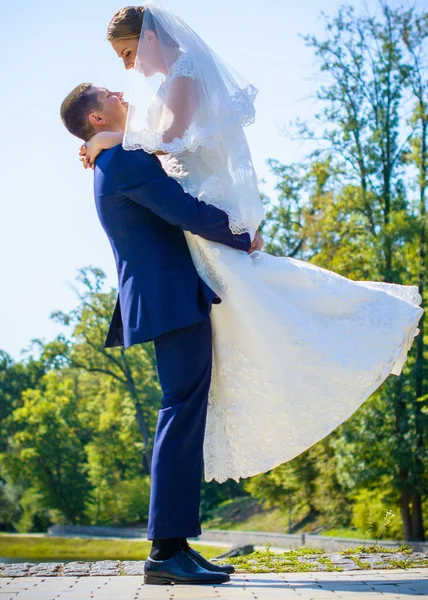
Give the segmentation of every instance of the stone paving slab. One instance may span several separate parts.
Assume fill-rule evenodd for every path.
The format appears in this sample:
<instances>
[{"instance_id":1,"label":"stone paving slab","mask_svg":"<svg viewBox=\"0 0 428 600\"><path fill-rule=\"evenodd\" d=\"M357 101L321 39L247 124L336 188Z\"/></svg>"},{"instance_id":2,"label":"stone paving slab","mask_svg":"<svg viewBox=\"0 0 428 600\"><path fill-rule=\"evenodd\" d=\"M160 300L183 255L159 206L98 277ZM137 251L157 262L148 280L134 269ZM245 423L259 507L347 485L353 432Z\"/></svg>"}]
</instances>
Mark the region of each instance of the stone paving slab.
<instances>
[{"instance_id":1,"label":"stone paving slab","mask_svg":"<svg viewBox=\"0 0 428 600\"><path fill-rule=\"evenodd\" d=\"M293 557L293 554L272 552L269 558L276 567L275 571L285 571L290 570L289 558L305 565L309 572L331 572L331 568L338 569L342 572L360 570L366 571L367 569L376 570L392 567L402 567L423 568L428 567L428 555L416 552L409 554L402 551L386 552L346 554L334 553L308 554ZM135 576L144 574L144 561L133 561L104 560L95 562L77 561L65 563L57 562L35 563L26 562L20 563L0 563L0 578L11 577L54 577L67 576L71 577L116 576ZM238 573L244 573L248 566L260 566L260 559L249 555L246 559L247 566L235 562L235 567Z\"/></svg>"},{"instance_id":2,"label":"stone paving slab","mask_svg":"<svg viewBox=\"0 0 428 600\"><path fill-rule=\"evenodd\" d=\"M287 573L251 574L233 574L230 583L214 586L167 585L163 586L145 585L142 575L114 576L103 576L99 575L76 577L64 576L46 577L34 576L0 578L0 600L163 600L341 600L410 600L415 597L428 599L428 568L407 570L376 570L364 571Z\"/></svg>"}]
</instances>

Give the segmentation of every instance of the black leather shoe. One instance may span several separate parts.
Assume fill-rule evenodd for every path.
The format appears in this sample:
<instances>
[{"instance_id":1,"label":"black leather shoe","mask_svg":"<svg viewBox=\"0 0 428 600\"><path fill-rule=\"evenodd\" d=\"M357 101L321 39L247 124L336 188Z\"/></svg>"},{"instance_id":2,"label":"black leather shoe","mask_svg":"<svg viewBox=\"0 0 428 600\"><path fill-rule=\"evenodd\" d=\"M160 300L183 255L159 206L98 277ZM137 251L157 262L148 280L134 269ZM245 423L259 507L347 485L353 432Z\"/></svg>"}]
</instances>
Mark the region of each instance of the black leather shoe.
<instances>
[{"instance_id":1,"label":"black leather shoe","mask_svg":"<svg viewBox=\"0 0 428 600\"><path fill-rule=\"evenodd\" d=\"M188 553L199 565L207 570L214 572L221 572L231 574L235 572L235 568L231 565L225 564L215 564L211 562L206 559L198 552L194 549L189 546L188 549L183 550Z\"/></svg>"},{"instance_id":2,"label":"black leather shoe","mask_svg":"<svg viewBox=\"0 0 428 600\"><path fill-rule=\"evenodd\" d=\"M148 557L145 562L144 569L144 580L145 584L155 584L159 585L172 583L193 584L218 584L230 581L229 575L223 572L215 572L207 570L201 566L185 551L179 549L170 559L158 561Z\"/></svg>"}]
</instances>

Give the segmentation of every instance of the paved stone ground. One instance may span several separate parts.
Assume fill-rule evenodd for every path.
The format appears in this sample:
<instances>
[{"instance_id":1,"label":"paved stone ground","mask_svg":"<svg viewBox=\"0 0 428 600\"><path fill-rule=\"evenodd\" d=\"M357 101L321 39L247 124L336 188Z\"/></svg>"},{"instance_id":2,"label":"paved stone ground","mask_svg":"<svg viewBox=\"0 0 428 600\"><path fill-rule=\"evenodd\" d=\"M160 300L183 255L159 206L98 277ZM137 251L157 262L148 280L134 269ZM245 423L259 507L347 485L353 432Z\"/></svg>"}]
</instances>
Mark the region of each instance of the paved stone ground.
<instances>
[{"instance_id":1,"label":"paved stone ground","mask_svg":"<svg viewBox=\"0 0 428 600\"><path fill-rule=\"evenodd\" d=\"M262 574L252 575L236 574L232 575L231 582L217 586L191 586L179 585L161 586L145 585L142 575L126 576L39 577L34 575L29 577L4 577L0 579L0 600L112 600L274 600L300 599L305 600L409 600L413 595L428 599L428 568L406 570L385 570Z\"/></svg>"},{"instance_id":2,"label":"paved stone ground","mask_svg":"<svg viewBox=\"0 0 428 600\"><path fill-rule=\"evenodd\" d=\"M0 582L3 578L36 577L124 576L144 575L144 560L136 561L103 560L94 562L76 561L66 563L60 562L30 563L31 562L0 563ZM307 571L331 571L336 568L342 571L348 571L374 569L399 568L410 567L419 569L428 567L428 554L414 552L410 554L403 552L380 552L368 553L360 552L353 554L327 553L306 554L296 557L297 562L302 563L306 566ZM272 553L276 567L270 570L274 571L290 571L287 554L283 549L275 549ZM245 561L249 564L260 565L258 559L252 559L248 556L244 556ZM243 573L249 569L240 568L240 564L235 564L236 571Z\"/></svg>"}]
</instances>

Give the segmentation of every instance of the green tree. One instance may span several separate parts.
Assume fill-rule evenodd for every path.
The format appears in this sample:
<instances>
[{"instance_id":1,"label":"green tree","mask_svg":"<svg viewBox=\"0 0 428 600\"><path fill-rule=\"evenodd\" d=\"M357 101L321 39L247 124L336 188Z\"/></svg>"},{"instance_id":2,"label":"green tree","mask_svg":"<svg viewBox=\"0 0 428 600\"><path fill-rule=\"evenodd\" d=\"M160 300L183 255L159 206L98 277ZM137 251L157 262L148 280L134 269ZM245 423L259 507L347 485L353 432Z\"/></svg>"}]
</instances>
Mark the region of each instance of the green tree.
<instances>
[{"instance_id":1,"label":"green tree","mask_svg":"<svg viewBox=\"0 0 428 600\"><path fill-rule=\"evenodd\" d=\"M92 487L86 505L86 513L91 523L135 524L146 521L148 516L149 494L149 475L141 475L141 457L143 446L136 419L133 403L128 394L123 394L122 386L113 379L105 376L99 376L89 373L82 376L85 381L85 395L87 399L81 418L91 429L91 439L85 446L87 475ZM98 389L91 389L95 384Z\"/></svg>"},{"instance_id":2,"label":"green tree","mask_svg":"<svg viewBox=\"0 0 428 600\"><path fill-rule=\"evenodd\" d=\"M283 165L271 160L272 171L279 177L277 202L269 204L268 220L263 228L268 238L267 251L305 259L354 279L377 280L418 285L426 301L426 227L427 111L426 96L428 81L423 65L428 35L428 13L419 14L414 10L393 9L381 1L379 16L358 16L352 7L341 7L335 19L325 18L325 38L320 40L312 36L303 36L309 47L313 47L326 81L316 92L316 98L323 104L323 110L315 116L315 127L296 121L297 137L316 142L317 147L301 165ZM342 429L344 443L337 445L339 457L346 456L346 468L353 470L353 487L383 486L387 480L399 506L406 540L424 540L422 507L426 492L428 411L426 389L427 340L423 321L422 331L414 346L401 376L389 378L376 395ZM373 450L374 446L385 458L383 462Z\"/></svg>"},{"instance_id":3,"label":"green tree","mask_svg":"<svg viewBox=\"0 0 428 600\"><path fill-rule=\"evenodd\" d=\"M84 469L85 458L84 447L88 440L88 432L80 418L80 408L81 400L75 393L75 385L73 380L53 371L43 377L40 389L28 389L22 394L23 404L7 418L15 431L9 440L8 451L1 456L1 464L10 483L21 482L24 478L35 493L40 493L47 508L55 509L61 513L69 523L80 523L84 518L85 500L90 488Z\"/></svg>"},{"instance_id":4,"label":"green tree","mask_svg":"<svg viewBox=\"0 0 428 600\"><path fill-rule=\"evenodd\" d=\"M46 371L44 365L39 361L30 356L28 360L16 363L5 351L0 350L0 452L6 448L7 444L7 438L11 432L9 428L4 428L5 421L10 415L14 409L20 406L22 393L26 389L36 387Z\"/></svg>"},{"instance_id":5,"label":"green tree","mask_svg":"<svg viewBox=\"0 0 428 600\"><path fill-rule=\"evenodd\" d=\"M331 444L333 438L339 434L335 433L292 460L268 472L249 479L245 484L245 490L271 507L278 506L288 517L290 533L315 523L317 527L346 526L350 524L352 516L351 504L347 488L338 479L338 459Z\"/></svg>"},{"instance_id":6,"label":"green tree","mask_svg":"<svg viewBox=\"0 0 428 600\"><path fill-rule=\"evenodd\" d=\"M153 440L157 417L157 410L160 406L161 392L157 377L153 343L135 345L125 351L122 347L105 349L104 345L117 294L114 289L107 293L101 292L106 277L102 270L92 267L79 269L77 279L83 286L83 292L75 288L80 304L68 314L58 311L52 313L52 318L63 325L73 328L69 339L62 335L57 337L54 341L44 345L42 360L48 362L52 368L66 367L81 373L87 372L102 375L113 380L119 385L121 392L131 399L134 407L134 412L143 443L141 452L142 474L150 473Z\"/></svg>"}]
</instances>

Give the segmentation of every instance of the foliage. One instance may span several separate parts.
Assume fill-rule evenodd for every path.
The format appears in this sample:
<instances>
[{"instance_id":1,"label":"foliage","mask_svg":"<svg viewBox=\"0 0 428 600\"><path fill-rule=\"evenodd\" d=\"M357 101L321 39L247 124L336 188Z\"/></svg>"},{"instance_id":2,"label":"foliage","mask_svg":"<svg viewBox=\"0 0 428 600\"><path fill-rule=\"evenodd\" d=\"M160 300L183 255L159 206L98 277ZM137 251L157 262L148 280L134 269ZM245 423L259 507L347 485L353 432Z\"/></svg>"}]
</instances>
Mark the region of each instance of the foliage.
<instances>
[{"instance_id":1,"label":"foliage","mask_svg":"<svg viewBox=\"0 0 428 600\"><path fill-rule=\"evenodd\" d=\"M285 164L271 158L269 165L277 180L276 199L263 198L268 216L262 227L266 252L313 262L352 279L385 281L418 286L425 306L427 294L426 200L428 185L428 84L426 64L428 13L411 7L393 9L382 0L377 15L359 14L350 6L342 6L335 17L324 16L324 37L303 36L314 52L323 81L314 91L319 108L312 123L296 120L289 136L308 141L312 148L299 163ZM47 343L36 339L24 360L16 363L0 350L0 526L7 530L34 531L54 523L139 523L147 519L151 454L161 393L156 371L153 343L127 348L103 348L118 291L104 291L105 273L94 266L78 270L77 307L68 313L54 311L51 318L69 328L69 336L61 335ZM353 527L364 531L372 513L374 534L422 541L428 506L428 356L426 327L424 319L400 377L390 377L346 423L305 453L267 473L240 482L202 483L201 517L215 520L216 510L233 498L244 506L254 498L273 511L279 510L290 531ZM391 510L395 515L386 526L382 515Z\"/></svg>"},{"instance_id":2,"label":"foliage","mask_svg":"<svg viewBox=\"0 0 428 600\"><path fill-rule=\"evenodd\" d=\"M12 413L10 420L16 430L9 440L8 452L2 456L2 464L9 481L16 483L23 479L33 482L34 488L41 492L46 507L59 510L69 522L78 522L83 518L85 498L89 488L84 471L84 445L89 434L81 420L80 399L75 393L73 380L57 372L51 371L44 376L41 383L41 389L27 390L22 394L23 404Z\"/></svg>"},{"instance_id":3,"label":"foliage","mask_svg":"<svg viewBox=\"0 0 428 600\"><path fill-rule=\"evenodd\" d=\"M335 434L331 437L316 445L290 462L283 464L267 473L249 479L245 485L245 489L253 496L263 501L269 506L280 506L284 514L288 513L289 525L289 533L297 529L305 530L306 524L318 519L320 525L337 526L347 526L351 520L350 500L348 492L341 484L337 476L337 467L338 457L334 454L331 444Z\"/></svg>"},{"instance_id":4,"label":"foliage","mask_svg":"<svg viewBox=\"0 0 428 600\"><path fill-rule=\"evenodd\" d=\"M378 15L357 15L353 6L342 6L334 18L325 17L325 39L304 35L305 42L314 50L324 82L314 93L323 110L315 114L313 125L296 121L293 136L317 145L300 164L284 165L274 160L269 161L272 171L278 178L276 202L265 200L269 217L262 227L268 241L266 248L273 253L308 260L355 280L374 280L417 285L425 303L427 286L426 195L428 183L428 80L425 66L428 37L428 13L404 8L391 9L386 2L380 2ZM331 472L338 484L339 497L345 502L351 490L377 491L401 518L405 539L420 540L424 538L423 506L427 493L428 452L427 335L423 318L419 325L421 332L416 340L400 378L391 377L330 440L334 463ZM292 489L301 468L297 459L283 469L286 484L277 485L282 471L259 478L254 494L266 484L265 494L293 497L293 506L302 501ZM316 486L306 486L306 509L323 508L315 502ZM301 492L303 482L296 483ZM318 475L315 467L314 484ZM343 503L344 514L349 515Z\"/></svg>"},{"instance_id":5,"label":"foliage","mask_svg":"<svg viewBox=\"0 0 428 600\"><path fill-rule=\"evenodd\" d=\"M28 362L15 364L6 357L4 363L3 383L4 410L2 442L5 450L0 455L0 472L3 482L0 492L0 515L4 514L4 528L20 531L39 531L54 523L105 523L126 524L141 523L147 520L149 496L149 461L160 396L152 347L131 348L125 355L122 349L109 355L103 345L108 320L113 311L115 294L101 292L101 286L105 276L100 270L89 268L79 270L78 279L85 287L83 293L79 292L80 305L68 315L56 313L52 317L74 328L70 340L61 335L51 342L34 341L33 348L39 351L39 357L31 356Z\"/></svg>"},{"instance_id":6,"label":"foliage","mask_svg":"<svg viewBox=\"0 0 428 600\"><path fill-rule=\"evenodd\" d=\"M382 539L403 539L403 530L402 521L399 515L392 514L392 519L388 519L385 527L385 516L391 507L395 508L396 504L389 499L389 504L386 492L383 494L381 489L378 488L374 490L362 489L355 496L352 508L352 524L357 528L361 530L365 530L371 514L373 522L373 526L367 538L371 539L380 535Z\"/></svg>"}]
</instances>

